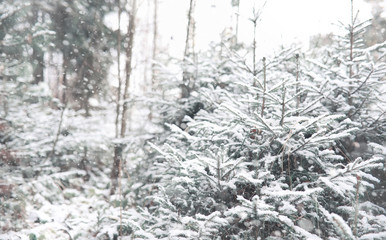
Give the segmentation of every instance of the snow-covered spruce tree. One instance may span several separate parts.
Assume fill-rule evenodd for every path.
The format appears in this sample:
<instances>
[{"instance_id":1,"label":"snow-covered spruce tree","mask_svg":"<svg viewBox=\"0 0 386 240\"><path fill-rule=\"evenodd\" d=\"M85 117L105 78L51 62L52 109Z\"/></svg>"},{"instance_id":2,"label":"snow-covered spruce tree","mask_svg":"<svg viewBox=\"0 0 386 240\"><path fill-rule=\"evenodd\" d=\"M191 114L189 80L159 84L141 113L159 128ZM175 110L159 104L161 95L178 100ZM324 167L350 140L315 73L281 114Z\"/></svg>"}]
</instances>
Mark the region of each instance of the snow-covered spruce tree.
<instances>
[{"instance_id":1,"label":"snow-covered spruce tree","mask_svg":"<svg viewBox=\"0 0 386 240\"><path fill-rule=\"evenodd\" d=\"M325 48L316 50L321 58L315 59L307 59L308 68L304 73L318 88L310 91L310 94L324 96L320 104L324 106L322 111L345 114L354 122L360 123L362 133L379 142L384 141L380 127L385 119L384 115L386 110L383 106L385 101L384 97L385 91L384 85L386 68L385 60L386 46L386 42L377 44L370 47L365 47L363 43L363 34L369 22L356 23L355 18L352 23L345 27L347 34L342 36L334 36L334 40L332 45ZM375 51L379 57L373 59L372 55ZM358 156L358 153L352 157Z\"/></svg>"},{"instance_id":2,"label":"snow-covered spruce tree","mask_svg":"<svg viewBox=\"0 0 386 240\"><path fill-rule=\"evenodd\" d=\"M345 114L330 111L327 102L331 97L322 88L329 84L319 85L319 81L309 81L309 76L319 76L319 79L327 78L331 72L329 68L312 72L304 66L305 57L289 50L282 53L277 57L259 62L257 79L253 79L253 73L244 61L230 57L226 74L208 74L204 78L208 87L196 89L205 107L192 118L186 117L186 128L182 129L173 123L168 125L171 131L165 139L163 146L152 146L159 153L153 157L153 165L149 171L152 179L150 196L143 202L140 224L132 225L136 238L203 239L266 239L270 238L303 239L354 239L358 237L382 236L384 230L383 209L368 203L359 205L363 195L376 179L367 172L372 168L378 168L384 159L381 154L384 149L381 145L374 145L374 151L366 157L348 160L344 153L338 150L340 142L355 138L361 127ZM370 110L371 105L363 105L363 111ZM212 73L221 68L213 64ZM225 81L226 85L216 85L217 81ZM343 84L342 91L351 87Z\"/></svg>"},{"instance_id":3,"label":"snow-covered spruce tree","mask_svg":"<svg viewBox=\"0 0 386 240\"><path fill-rule=\"evenodd\" d=\"M178 78L179 72L171 72L164 66L158 65L158 77L160 80L157 85L169 90L155 95L151 100L147 100L152 106L153 110L153 120L157 120L161 122L162 128L165 128L166 132L162 131L155 135L152 141L161 146L168 138L170 134L170 126L178 126L185 130L188 119L194 117L202 107L206 106L209 112L213 107L202 93L211 92L214 87L223 88L228 85L230 80L227 76L233 68L223 54L216 51L212 51L199 54L201 61L196 65L192 62L187 62L188 66L183 67L191 74L198 76L190 86L190 97L178 99L172 97L179 91L180 85ZM138 162L138 167L131 173L132 177L137 184L134 184L131 189L135 194L136 204L141 205L147 205L152 200L145 199L145 197L151 195L157 189L159 172L154 167L154 159L159 157L157 152L153 149L147 153L147 158ZM149 151L148 146L143 148L145 151ZM174 62L170 62L168 65L175 64ZM219 46L214 46L213 48L219 48ZM177 61L177 65L182 64Z\"/></svg>"},{"instance_id":4,"label":"snow-covered spruce tree","mask_svg":"<svg viewBox=\"0 0 386 240\"><path fill-rule=\"evenodd\" d=\"M385 129L386 124L385 93L385 84L386 66L385 61L386 43L380 43L366 48L363 42L364 34L369 25L369 21L359 22L356 15L352 15L351 23L344 27L347 34L340 36L335 36L333 44L318 52L319 59L308 61L310 68L304 72L306 77L309 77L316 87L308 93L322 96L319 111L332 114L340 113L346 115L353 126L359 128L352 135L337 142L333 148L335 152L340 152L347 162L360 162L378 155L382 164L376 170L366 169L364 177L370 179L374 177L380 177L381 183L376 185L381 186L385 184L384 174L385 144L386 140ZM366 193L358 188L359 193L353 198L357 213L352 214L352 207L348 204L340 206L335 210L346 214L348 220L351 224L354 235L360 236L365 239L380 238L385 236L383 227L384 221L380 220L380 216L384 215L384 189L375 189ZM358 174L358 180L352 178L351 183L357 182L357 186L364 184ZM381 208L373 204L375 203L381 204ZM379 182L375 178L374 183ZM374 188L373 184L368 186Z\"/></svg>"}]
</instances>

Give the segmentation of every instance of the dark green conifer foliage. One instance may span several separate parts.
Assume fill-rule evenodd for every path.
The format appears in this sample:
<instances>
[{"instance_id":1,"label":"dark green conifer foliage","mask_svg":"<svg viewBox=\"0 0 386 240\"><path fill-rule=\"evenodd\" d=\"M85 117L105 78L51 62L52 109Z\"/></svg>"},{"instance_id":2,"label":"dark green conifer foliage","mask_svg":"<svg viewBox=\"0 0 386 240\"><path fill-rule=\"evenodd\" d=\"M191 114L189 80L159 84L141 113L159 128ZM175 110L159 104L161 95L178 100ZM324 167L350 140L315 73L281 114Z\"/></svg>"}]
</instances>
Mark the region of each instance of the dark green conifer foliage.
<instances>
[{"instance_id":1,"label":"dark green conifer foliage","mask_svg":"<svg viewBox=\"0 0 386 240\"><path fill-rule=\"evenodd\" d=\"M109 58L109 50L113 47L116 40L114 34L103 24L104 16L112 9L112 3L104 1L86 1L82 2L64 1L56 1L51 4L53 9L49 13L52 19L52 26L55 32L55 50L60 51L63 56L63 82L64 86L68 87L67 94L79 103L80 107L86 110L86 115L89 115L89 99L96 94L101 94L104 85L107 72L110 61Z\"/></svg>"}]
</instances>

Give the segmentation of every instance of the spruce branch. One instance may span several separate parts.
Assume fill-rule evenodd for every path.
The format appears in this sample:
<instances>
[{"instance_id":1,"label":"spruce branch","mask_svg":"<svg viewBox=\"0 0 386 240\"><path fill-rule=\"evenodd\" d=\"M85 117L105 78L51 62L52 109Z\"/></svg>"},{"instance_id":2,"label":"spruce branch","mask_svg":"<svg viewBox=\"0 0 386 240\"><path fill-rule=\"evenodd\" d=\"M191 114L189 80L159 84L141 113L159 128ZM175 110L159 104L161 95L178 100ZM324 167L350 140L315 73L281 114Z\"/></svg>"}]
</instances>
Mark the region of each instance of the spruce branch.
<instances>
[{"instance_id":1,"label":"spruce branch","mask_svg":"<svg viewBox=\"0 0 386 240\"><path fill-rule=\"evenodd\" d=\"M360 158L355 159L354 162L350 163L346 165L345 169L343 169L333 176L330 177L330 180L332 180L336 178L352 172L355 172L362 169L366 167L369 168L377 167L380 165L376 163L384 159L380 157L374 157L371 159L364 161L362 161L362 158L358 157Z\"/></svg>"},{"instance_id":2,"label":"spruce branch","mask_svg":"<svg viewBox=\"0 0 386 240\"><path fill-rule=\"evenodd\" d=\"M320 131L316 133L311 136L308 140L309 141L304 142L302 145L295 149L296 150L291 151L291 154L294 154L295 153L304 147L308 144L317 136L323 133L323 131Z\"/></svg>"},{"instance_id":3,"label":"spruce branch","mask_svg":"<svg viewBox=\"0 0 386 240\"><path fill-rule=\"evenodd\" d=\"M275 137L277 137L276 133L272 130L270 126L261 118L257 115L256 114L257 119L271 132L274 136Z\"/></svg>"}]
</instances>

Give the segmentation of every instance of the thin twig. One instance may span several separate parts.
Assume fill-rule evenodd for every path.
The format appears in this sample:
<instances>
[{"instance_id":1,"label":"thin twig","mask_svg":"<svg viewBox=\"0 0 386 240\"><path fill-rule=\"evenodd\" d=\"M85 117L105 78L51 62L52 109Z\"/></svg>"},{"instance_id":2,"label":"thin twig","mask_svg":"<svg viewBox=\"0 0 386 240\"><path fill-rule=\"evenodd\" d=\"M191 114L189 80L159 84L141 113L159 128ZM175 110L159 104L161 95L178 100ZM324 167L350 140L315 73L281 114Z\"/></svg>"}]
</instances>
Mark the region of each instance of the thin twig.
<instances>
[{"instance_id":1,"label":"thin twig","mask_svg":"<svg viewBox=\"0 0 386 240\"><path fill-rule=\"evenodd\" d=\"M265 103L266 87L266 59L267 58L263 57L263 82L264 80L263 84L264 88L263 86L263 95L261 111L261 118L263 118L264 114Z\"/></svg>"},{"instance_id":2,"label":"thin twig","mask_svg":"<svg viewBox=\"0 0 386 240\"><path fill-rule=\"evenodd\" d=\"M66 106L65 105L62 109L60 116L60 119L57 132L56 137L55 137L51 152L50 153L46 158L44 161L44 162L51 158L55 151L56 146L59 139L59 138L61 131L63 120L64 113L66 108Z\"/></svg>"},{"instance_id":3,"label":"thin twig","mask_svg":"<svg viewBox=\"0 0 386 240\"><path fill-rule=\"evenodd\" d=\"M296 59L296 111L298 111L300 103L299 88L299 54L297 54L295 55ZM298 116L298 113L297 114Z\"/></svg>"},{"instance_id":4,"label":"thin twig","mask_svg":"<svg viewBox=\"0 0 386 240\"><path fill-rule=\"evenodd\" d=\"M385 110L384 112L380 114L380 115L374 122L369 125L369 128L373 126L373 125L377 123L386 112Z\"/></svg>"},{"instance_id":5,"label":"thin twig","mask_svg":"<svg viewBox=\"0 0 386 240\"><path fill-rule=\"evenodd\" d=\"M344 151L340 149L342 148L337 147L337 150L343 154L343 155L346 159L347 160L349 161L347 162L352 162L352 160L343 152Z\"/></svg>"},{"instance_id":6,"label":"thin twig","mask_svg":"<svg viewBox=\"0 0 386 240\"><path fill-rule=\"evenodd\" d=\"M374 71L374 69L372 69L369 73L367 77L366 78L359 87L349 94L351 96L361 89L368 80Z\"/></svg>"},{"instance_id":7,"label":"thin twig","mask_svg":"<svg viewBox=\"0 0 386 240\"><path fill-rule=\"evenodd\" d=\"M283 83L282 98L282 112L281 117L280 124L282 127L284 122L285 106L285 100L286 88L284 84Z\"/></svg>"},{"instance_id":8,"label":"thin twig","mask_svg":"<svg viewBox=\"0 0 386 240\"><path fill-rule=\"evenodd\" d=\"M349 118L353 117L354 116L360 111L367 99L367 98L368 97L364 98L362 102L359 107L358 107L354 113L350 114L349 113Z\"/></svg>"}]
</instances>

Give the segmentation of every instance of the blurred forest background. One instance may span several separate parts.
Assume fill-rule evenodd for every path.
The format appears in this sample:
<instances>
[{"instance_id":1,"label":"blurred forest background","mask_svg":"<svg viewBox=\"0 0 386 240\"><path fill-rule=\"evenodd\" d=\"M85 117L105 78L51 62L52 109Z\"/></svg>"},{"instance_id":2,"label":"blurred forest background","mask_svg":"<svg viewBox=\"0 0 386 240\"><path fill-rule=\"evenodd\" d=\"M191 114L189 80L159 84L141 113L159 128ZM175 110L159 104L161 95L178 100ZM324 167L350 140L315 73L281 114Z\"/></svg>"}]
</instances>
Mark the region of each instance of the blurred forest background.
<instances>
[{"instance_id":1,"label":"blurred forest background","mask_svg":"<svg viewBox=\"0 0 386 240\"><path fill-rule=\"evenodd\" d=\"M312 36L307 50L297 43L291 43L267 54L258 51L259 25L267 2L256 1L248 17L237 13L246 0L228 0L233 20L205 50L197 46L197 0L186 0L185 18L184 39L176 39L183 48L178 58L172 41L166 41L160 26L159 15L172 15L175 10L165 8L167 0L50 0L1 0L0 5L0 239L291 239L386 239L386 233L386 93L386 6L383 0L366 0L372 7L373 19L362 19L354 0L347 10L351 18L337 24L342 31ZM247 41L239 34L240 18L246 19L252 30Z\"/></svg>"}]
</instances>

